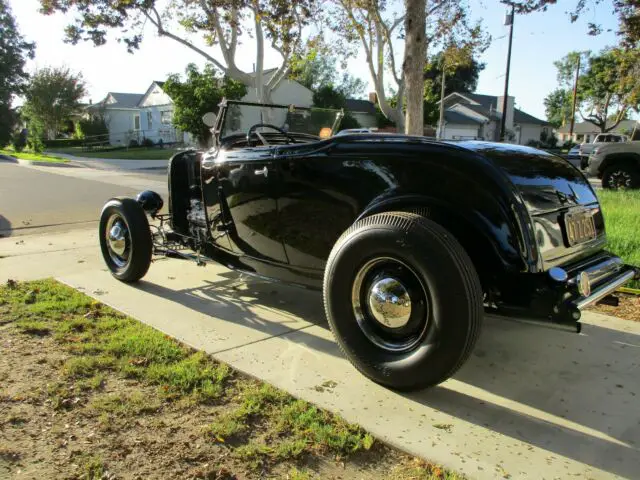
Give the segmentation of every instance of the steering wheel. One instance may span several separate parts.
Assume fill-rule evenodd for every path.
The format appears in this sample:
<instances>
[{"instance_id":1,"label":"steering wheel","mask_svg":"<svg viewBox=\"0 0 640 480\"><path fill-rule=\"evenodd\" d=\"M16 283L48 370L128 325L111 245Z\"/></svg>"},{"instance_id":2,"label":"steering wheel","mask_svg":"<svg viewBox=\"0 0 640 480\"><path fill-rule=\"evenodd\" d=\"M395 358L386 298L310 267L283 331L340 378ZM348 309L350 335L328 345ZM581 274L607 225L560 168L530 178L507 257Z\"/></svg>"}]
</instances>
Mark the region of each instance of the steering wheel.
<instances>
[{"instance_id":1,"label":"steering wheel","mask_svg":"<svg viewBox=\"0 0 640 480\"><path fill-rule=\"evenodd\" d=\"M290 135L282 129L274 125L270 124L262 123L258 123L250 127L247 133L246 138L247 144L251 143L250 142L251 135L256 135L265 147L270 145L264 137L264 136L255 130L258 128L269 128L274 130L282 134L292 143L296 143L295 139Z\"/></svg>"}]
</instances>

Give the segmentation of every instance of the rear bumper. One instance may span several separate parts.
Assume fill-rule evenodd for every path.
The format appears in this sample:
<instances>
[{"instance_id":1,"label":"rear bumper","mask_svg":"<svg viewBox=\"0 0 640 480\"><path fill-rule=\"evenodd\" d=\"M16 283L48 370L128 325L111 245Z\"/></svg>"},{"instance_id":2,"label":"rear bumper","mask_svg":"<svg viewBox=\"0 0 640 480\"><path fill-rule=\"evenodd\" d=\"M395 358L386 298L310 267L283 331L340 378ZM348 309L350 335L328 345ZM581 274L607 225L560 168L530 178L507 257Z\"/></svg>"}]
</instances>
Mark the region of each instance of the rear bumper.
<instances>
[{"instance_id":1,"label":"rear bumper","mask_svg":"<svg viewBox=\"0 0 640 480\"><path fill-rule=\"evenodd\" d=\"M554 279L562 291L562 301L554 309L554 317L559 323L571 324L580 320L582 310L606 297L631 280L638 277L640 272L637 268L624 264L620 258L609 254L605 254L597 257L589 263L584 263L569 270L557 269L548 272ZM566 275L563 280L561 272L565 271Z\"/></svg>"}]
</instances>

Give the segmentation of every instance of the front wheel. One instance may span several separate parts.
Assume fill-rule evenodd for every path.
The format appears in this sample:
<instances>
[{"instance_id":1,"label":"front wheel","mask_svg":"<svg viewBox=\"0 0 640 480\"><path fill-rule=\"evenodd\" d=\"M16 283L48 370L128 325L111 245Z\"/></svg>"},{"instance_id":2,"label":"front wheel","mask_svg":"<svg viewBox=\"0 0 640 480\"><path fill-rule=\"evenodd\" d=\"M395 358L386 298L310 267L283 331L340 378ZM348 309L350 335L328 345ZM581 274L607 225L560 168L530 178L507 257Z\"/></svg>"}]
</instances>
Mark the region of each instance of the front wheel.
<instances>
[{"instance_id":1,"label":"front wheel","mask_svg":"<svg viewBox=\"0 0 640 480\"><path fill-rule=\"evenodd\" d=\"M602 178L602 187L608 189L617 189L624 188L633 189L640 188L640 170L636 167L627 163L619 163L606 168Z\"/></svg>"},{"instance_id":2,"label":"front wheel","mask_svg":"<svg viewBox=\"0 0 640 480\"><path fill-rule=\"evenodd\" d=\"M125 282L134 282L142 278L147 272L151 262L152 254L152 243L149 225L145 212L135 199L128 198L112 198L103 208L101 215L99 227L99 235L102 254L106 264L114 277Z\"/></svg>"},{"instance_id":3,"label":"front wheel","mask_svg":"<svg viewBox=\"0 0 640 480\"><path fill-rule=\"evenodd\" d=\"M328 321L339 345L352 364L367 377L380 384L400 390L415 390L438 384L453 375L469 356L479 335L483 314L482 292L479 279L470 259L458 241L446 230L435 222L416 214L400 212L389 212L370 216L357 222L339 238L329 257L324 278L324 300Z\"/></svg>"}]
</instances>

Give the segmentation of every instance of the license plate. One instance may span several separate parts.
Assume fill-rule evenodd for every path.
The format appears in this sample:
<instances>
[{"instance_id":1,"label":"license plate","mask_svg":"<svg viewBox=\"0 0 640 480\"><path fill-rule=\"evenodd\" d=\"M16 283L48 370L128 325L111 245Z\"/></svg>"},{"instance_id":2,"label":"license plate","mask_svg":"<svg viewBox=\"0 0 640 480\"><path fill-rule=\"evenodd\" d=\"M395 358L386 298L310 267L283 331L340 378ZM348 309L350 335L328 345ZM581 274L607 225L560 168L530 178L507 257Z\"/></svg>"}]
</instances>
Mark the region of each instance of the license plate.
<instances>
[{"instance_id":1,"label":"license plate","mask_svg":"<svg viewBox=\"0 0 640 480\"><path fill-rule=\"evenodd\" d=\"M585 211L571 212L566 213L564 218L565 222L565 227L568 244L571 246L595 239L597 237L593 213L590 209Z\"/></svg>"}]
</instances>

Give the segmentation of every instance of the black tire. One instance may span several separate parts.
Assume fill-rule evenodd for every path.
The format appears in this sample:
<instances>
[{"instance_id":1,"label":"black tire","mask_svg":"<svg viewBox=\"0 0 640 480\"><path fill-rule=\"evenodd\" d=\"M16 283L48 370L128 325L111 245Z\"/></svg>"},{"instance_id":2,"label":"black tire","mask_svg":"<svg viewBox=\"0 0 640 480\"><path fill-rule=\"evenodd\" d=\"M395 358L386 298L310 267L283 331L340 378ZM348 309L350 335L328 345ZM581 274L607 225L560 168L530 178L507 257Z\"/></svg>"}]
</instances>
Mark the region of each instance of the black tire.
<instances>
[{"instance_id":1,"label":"black tire","mask_svg":"<svg viewBox=\"0 0 640 480\"><path fill-rule=\"evenodd\" d=\"M99 235L102 254L106 264L114 277L124 282L130 283L140 280L147 272L151 262L153 248L149 224L145 212L135 199L120 197L109 200L102 209L99 227ZM120 218L125 222L127 241L126 258L120 262L114 258L107 240L107 228L114 215Z\"/></svg>"},{"instance_id":2,"label":"black tire","mask_svg":"<svg viewBox=\"0 0 640 480\"><path fill-rule=\"evenodd\" d=\"M640 169L635 165L628 163L617 163L606 168L603 174L602 181L603 188L608 189L615 189L624 188L635 189L640 188Z\"/></svg>"},{"instance_id":3,"label":"black tire","mask_svg":"<svg viewBox=\"0 0 640 480\"><path fill-rule=\"evenodd\" d=\"M415 213L390 212L373 215L357 222L340 237L329 256L324 277L324 304L330 327L343 353L360 372L377 383L399 390L417 390L438 384L453 375L468 358L480 333L483 316L482 290L478 276L469 257L457 240L440 225ZM421 283L426 300L422 313L427 321L423 330L416 329L415 344L405 351L390 351L373 342L358 324L368 317L364 306L357 317L352 298L354 283L361 274L363 266L375 262L374 258L391 258L409 269ZM411 315L414 315L414 298L411 297ZM385 329L371 320L380 329L387 335ZM420 307L420 302L416 302L416 310Z\"/></svg>"}]
</instances>

